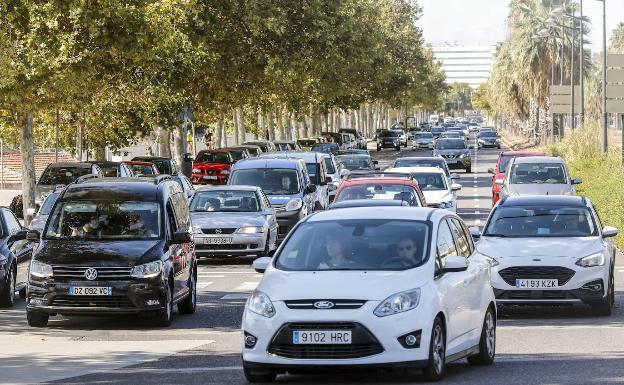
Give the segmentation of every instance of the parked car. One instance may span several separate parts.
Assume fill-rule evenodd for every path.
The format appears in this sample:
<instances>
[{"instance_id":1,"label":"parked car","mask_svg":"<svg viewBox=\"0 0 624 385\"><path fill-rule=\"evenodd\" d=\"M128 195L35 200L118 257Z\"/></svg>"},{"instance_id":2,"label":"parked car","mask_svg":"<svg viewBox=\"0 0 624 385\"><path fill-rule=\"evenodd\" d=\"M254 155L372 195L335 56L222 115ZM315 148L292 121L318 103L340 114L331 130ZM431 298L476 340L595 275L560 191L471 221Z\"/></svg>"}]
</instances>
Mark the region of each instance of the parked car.
<instances>
[{"instance_id":1,"label":"parked car","mask_svg":"<svg viewBox=\"0 0 624 385\"><path fill-rule=\"evenodd\" d=\"M252 157L257 156L263 153L262 149L260 146L252 145L239 145L238 148L243 148L247 150L249 153L251 158Z\"/></svg>"},{"instance_id":2,"label":"parked car","mask_svg":"<svg viewBox=\"0 0 624 385\"><path fill-rule=\"evenodd\" d=\"M181 315L195 313L197 269L191 231L191 222L187 204L179 184L166 175L151 179L93 179L67 186L57 200L43 233L32 230L28 232L27 241L39 242L31 261L27 299L27 320L31 327L47 326L50 314L112 315L117 314L151 314L159 326L170 326L175 303Z\"/></svg>"},{"instance_id":3,"label":"parked car","mask_svg":"<svg viewBox=\"0 0 624 385\"><path fill-rule=\"evenodd\" d=\"M311 148L318 143L320 143L319 138L303 138L298 140L297 139L297 143L301 148L302 150L307 151L311 151Z\"/></svg>"},{"instance_id":4,"label":"parked car","mask_svg":"<svg viewBox=\"0 0 624 385\"><path fill-rule=\"evenodd\" d=\"M95 164L99 166L101 170L104 177L115 177L130 178L135 176L132 170L123 162L101 161L96 161Z\"/></svg>"},{"instance_id":5,"label":"parked car","mask_svg":"<svg viewBox=\"0 0 624 385\"><path fill-rule=\"evenodd\" d=\"M50 193L45 199L29 225L29 229L34 230L42 231L45 226L49 215L60 193L65 186L58 186L55 190Z\"/></svg>"},{"instance_id":6,"label":"parked car","mask_svg":"<svg viewBox=\"0 0 624 385\"><path fill-rule=\"evenodd\" d=\"M339 149L347 149L355 147L355 137L353 137L353 142L351 137L347 133L325 132L321 132L322 137L331 137L335 143L339 146Z\"/></svg>"},{"instance_id":7,"label":"parked car","mask_svg":"<svg viewBox=\"0 0 624 385\"><path fill-rule=\"evenodd\" d=\"M150 177L155 176L161 174L156 166L156 165L151 162L141 161L124 161L125 165L131 170L134 176L139 177L146 176Z\"/></svg>"},{"instance_id":8,"label":"parked car","mask_svg":"<svg viewBox=\"0 0 624 385\"><path fill-rule=\"evenodd\" d=\"M338 151L340 150L340 146L336 143L318 143L311 147L310 152L316 152L330 154L334 154Z\"/></svg>"},{"instance_id":9,"label":"parked car","mask_svg":"<svg viewBox=\"0 0 624 385\"><path fill-rule=\"evenodd\" d=\"M380 151L385 148L393 148L398 151L400 151L401 141L400 134L395 131L386 130L382 131L378 134L377 145L377 151Z\"/></svg>"},{"instance_id":10,"label":"parked car","mask_svg":"<svg viewBox=\"0 0 624 385\"><path fill-rule=\"evenodd\" d=\"M153 156L137 156L132 159L132 161L150 162L154 164L158 170L160 174L167 174L171 175L177 173L178 169L174 160L170 158Z\"/></svg>"},{"instance_id":11,"label":"parked car","mask_svg":"<svg viewBox=\"0 0 624 385\"><path fill-rule=\"evenodd\" d=\"M495 168L489 168L488 171L492 176L492 204L496 204L496 203L500 198L500 189L501 185L496 183L497 180L504 180L506 169L508 165L512 158L517 157L540 156L545 156L546 154L542 152L533 152L511 151L500 152L497 160Z\"/></svg>"},{"instance_id":12,"label":"parked car","mask_svg":"<svg viewBox=\"0 0 624 385\"><path fill-rule=\"evenodd\" d=\"M277 151L277 147L271 141L267 140L254 140L256 141L251 141L243 143L245 145L254 145L260 147L263 153L269 152L273 152Z\"/></svg>"},{"instance_id":13,"label":"parked car","mask_svg":"<svg viewBox=\"0 0 624 385\"><path fill-rule=\"evenodd\" d=\"M375 174L365 175L351 174L341 185L336 193L336 197L334 201L336 203L345 201L369 199L370 200L398 200L406 203L410 206L425 207L427 206L426 200L422 192L415 179L398 175L393 176L391 175L386 176Z\"/></svg>"},{"instance_id":14,"label":"parked car","mask_svg":"<svg viewBox=\"0 0 624 385\"><path fill-rule=\"evenodd\" d=\"M367 140L363 133L362 132L355 129L349 128L342 128L338 131L341 133L348 133L353 135L356 141L355 148L365 150L367 149Z\"/></svg>"},{"instance_id":15,"label":"parked car","mask_svg":"<svg viewBox=\"0 0 624 385\"><path fill-rule=\"evenodd\" d=\"M376 166L378 161L372 159L370 155L362 154L345 154L341 155L337 155L336 158L343 168L352 171L373 171L378 168Z\"/></svg>"},{"instance_id":16,"label":"parked car","mask_svg":"<svg viewBox=\"0 0 624 385\"><path fill-rule=\"evenodd\" d=\"M411 145L412 143L412 150L421 149L429 149L433 150L434 146L434 137L432 133L424 131L422 132L417 132L413 133L412 140Z\"/></svg>"},{"instance_id":17,"label":"parked car","mask_svg":"<svg viewBox=\"0 0 624 385\"><path fill-rule=\"evenodd\" d=\"M408 174L417 181L418 185L424 196L426 202L429 207L441 208L449 210L453 212L457 212L457 199L455 193L461 189L462 185L449 182L443 170L437 167L401 167L397 168L392 168L386 171L393 173L399 173Z\"/></svg>"},{"instance_id":18,"label":"parked car","mask_svg":"<svg viewBox=\"0 0 624 385\"><path fill-rule=\"evenodd\" d=\"M484 148L496 148L501 149L500 138L496 132L492 131L483 131L478 134L477 141L479 149Z\"/></svg>"},{"instance_id":19,"label":"parked car","mask_svg":"<svg viewBox=\"0 0 624 385\"><path fill-rule=\"evenodd\" d=\"M276 211L279 226L278 243L282 240L298 221L322 207L316 192L317 187L310 179L305 162L301 159L285 158L281 159L269 158L260 159L254 158L237 162L232 167L228 185L234 186L241 185L260 187L266 195L271 205Z\"/></svg>"},{"instance_id":20,"label":"parked car","mask_svg":"<svg viewBox=\"0 0 624 385\"><path fill-rule=\"evenodd\" d=\"M322 370L407 367L422 368L426 380L438 380L444 377L446 363L466 357L472 365L492 365L495 357L496 309L487 262L473 253L474 247L467 229L459 217L445 210L407 207L370 207L331 210L308 217L296 226L272 259L262 257L254 262L254 268L265 276L246 303L242 323L244 342L242 357L244 374L249 382L267 382L275 380L278 374L308 370L318 372Z\"/></svg>"},{"instance_id":21,"label":"parked car","mask_svg":"<svg viewBox=\"0 0 624 385\"><path fill-rule=\"evenodd\" d=\"M512 158L509 164L504 179L494 181L501 186L500 193L500 197L527 195L576 195L575 185L582 183L581 178L572 178L569 173L564 160L558 157L538 156Z\"/></svg>"},{"instance_id":22,"label":"parked car","mask_svg":"<svg viewBox=\"0 0 624 385\"><path fill-rule=\"evenodd\" d=\"M273 141L277 149L277 151L299 151L303 150L301 148L296 141L284 140L280 140L278 141Z\"/></svg>"},{"instance_id":23,"label":"parked car","mask_svg":"<svg viewBox=\"0 0 624 385\"><path fill-rule=\"evenodd\" d=\"M552 195L503 198L494 208L487 221L482 234L478 228L471 228L471 232L480 239L477 245L477 252L490 261L492 272L492 284L499 305L589 304L597 315L611 315L615 299L614 282L616 249L611 238L618 234L617 228L607 226L603 227L591 201L585 197Z\"/></svg>"},{"instance_id":24,"label":"parked car","mask_svg":"<svg viewBox=\"0 0 624 385\"><path fill-rule=\"evenodd\" d=\"M198 153L193 164L191 180L193 184L214 184L221 185L226 184L229 177L230 169L231 165L235 162L229 151L225 150L205 150Z\"/></svg>"},{"instance_id":25,"label":"parked car","mask_svg":"<svg viewBox=\"0 0 624 385\"><path fill-rule=\"evenodd\" d=\"M193 235L197 257L269 256L276 248L278 225L275 209L271 208L268 199L259 187L253 186L233 186L200 187L196 192L190 204L191 217L193 225Z\"/></svg>"},{"instance_id":26,"label":"parked car","mask_svg":"<svg viewBox=\"0 0 624 385\"><path fill-rule=\"evenodd\" d=\"M438 156L444 158L449 168L463 168L466 173L470 173L472 161L470 150L464 139L445 139L441 138L436 140L432 156Z\"/></svg>"},{"instance_id":27,"label":"parked car","mask_svg":"<svg viewBox=\"0 0 624 385\"><path fill-rule=\"evenodd\" d=\"M0 307L13 307L15 300L15 293L19 292L20 297L26 298L26 287L28 279L28 268L32 252L32 244L26 240L27 230L21 225L16 217L8 208L0 207Z\"/></svg>"}]
</instances>

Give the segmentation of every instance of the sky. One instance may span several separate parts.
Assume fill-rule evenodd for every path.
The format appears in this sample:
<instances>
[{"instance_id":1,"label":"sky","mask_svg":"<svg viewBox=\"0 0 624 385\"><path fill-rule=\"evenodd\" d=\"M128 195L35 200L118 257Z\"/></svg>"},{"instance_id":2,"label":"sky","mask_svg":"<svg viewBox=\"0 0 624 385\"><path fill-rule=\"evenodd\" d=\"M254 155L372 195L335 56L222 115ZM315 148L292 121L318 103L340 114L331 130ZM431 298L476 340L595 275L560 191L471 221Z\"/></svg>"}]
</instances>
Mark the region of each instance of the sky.
<instances>
[{"instance_id":1,"label":"sky","mask_svg":"<svg viewBox=\"0 0 624 385\"><path fill-rule=\"evenodd\" d=\"M508 12L509 0L418 0L423 9L423 14L418 23L422 28L425 41L430 44L435 45L447 42L465 45L492 45L503 40L505 36L505 22ZM602 2L595 0L583 0L584 15L588 16L592 22L592 29L588 39L591 43L589 47L596 53L602 50ZM607 39L609 39L612 31L619 22L624 22L624 0L607 0Z\"/></svg>"}]
</instances>

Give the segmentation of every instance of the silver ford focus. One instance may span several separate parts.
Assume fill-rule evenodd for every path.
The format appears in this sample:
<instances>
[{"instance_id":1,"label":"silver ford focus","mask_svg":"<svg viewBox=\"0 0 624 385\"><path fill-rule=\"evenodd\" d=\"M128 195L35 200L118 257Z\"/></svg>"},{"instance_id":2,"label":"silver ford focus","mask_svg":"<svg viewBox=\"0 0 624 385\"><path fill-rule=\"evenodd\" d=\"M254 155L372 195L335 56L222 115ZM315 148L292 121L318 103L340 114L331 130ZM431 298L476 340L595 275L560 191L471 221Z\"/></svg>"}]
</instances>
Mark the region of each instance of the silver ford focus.
<instances>
[{"instance_id":1,"label":"silver ford focus","mask_svg":"<svg viewBox=\"0 0 624 385\"><path fill-rule=\"evenodd\" d=\"M254 186L231 186L209 186L200 188L196 191L190 204L196 255L202 257L268 256L275 250L278 231L278 225L275 212L261 188Z\"/></svg>"}]
</instances>

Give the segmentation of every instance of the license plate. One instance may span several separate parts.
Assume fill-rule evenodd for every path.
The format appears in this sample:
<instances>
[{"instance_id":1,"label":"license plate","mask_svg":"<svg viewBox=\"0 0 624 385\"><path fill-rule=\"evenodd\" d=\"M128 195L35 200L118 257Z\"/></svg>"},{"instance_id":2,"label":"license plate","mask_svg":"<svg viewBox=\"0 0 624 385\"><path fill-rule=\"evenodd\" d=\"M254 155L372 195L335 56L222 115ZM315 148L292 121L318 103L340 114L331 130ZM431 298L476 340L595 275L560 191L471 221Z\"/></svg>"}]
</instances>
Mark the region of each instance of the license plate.
<instances>
[{"instance_id":1,"label":"license plate","mask_svg":"<svg viewBox=\"0 0 624 385\"><path fill-rule=\"evenodd\" d=\"M351 344L351 331L293 331L293 344L310 344L314 345L333 344Z\"/></svg>"},{"instance_id":2,"label":"license plate","mask_svg":"<svg viewBox=\"0 0 624 385\"><path fill-rule=\"evenodd\" d=\"M112 287L69 287L69 294L73 296L112 296Z\"/></svg>"},{"instance_id":3,"label":"license plate","mask_svg":"<svg viewBox=\"0 0 624 385\"><path fill-rule=\"evenodd\" d=\"M558 279L516 279L516 285L515 283L516 288L531 289L557 288L559 287L558 283Z\"/></svg>"},{"instance_id":4,"label":"license plate","mask_svg":"<svg viewBox=\"0 0 624 385\"><path fill-rule=\"evenodd\" d=\"M217 176L203 176L203 179L208 180L216 180L218 179Z\"/></svg>"},{"instance_id":5,"label":"license plate","mask_svg":"<svg viewBox=\"0 0 624 385\"><path fill-rule=\"evenodd\" d=\"M233 238L231 237L216 237L212 238L205 238L204 241L205 244L232 244L233 242Z\"/></svg>"},{"instance_id":6,"label":"license plate","mask_svg":"<svg viewBox=\"0 0 624 385\"><path fill-rule=\"evenodd\" d=\"M457 159L452 158L449 158L445 159L447 163L457 163Z\"/></svg>"}]
</instances>

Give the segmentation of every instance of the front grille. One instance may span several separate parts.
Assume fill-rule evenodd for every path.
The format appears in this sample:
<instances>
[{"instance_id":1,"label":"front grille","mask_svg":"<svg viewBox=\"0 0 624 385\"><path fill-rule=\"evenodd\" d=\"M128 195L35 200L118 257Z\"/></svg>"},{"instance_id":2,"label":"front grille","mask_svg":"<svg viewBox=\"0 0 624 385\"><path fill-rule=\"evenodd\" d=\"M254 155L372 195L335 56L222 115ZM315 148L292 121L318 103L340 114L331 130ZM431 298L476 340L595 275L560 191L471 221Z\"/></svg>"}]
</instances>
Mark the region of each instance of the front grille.
<instances>
[{"instance_id":1,"label":"front grille","mask_svg":"<svg viewBox=\"0 0 624 385\"><path fill-rule=\"evenodd\" d=\"M456 158L459 156L456 154L443 154L442 157L445 158Z\"/></svg>"},{"instance_id":2,"label":"front grille","mask_svg":"<svg viewBox=\"0 0 624 385\"><path fill-rule=\"evenodd\" d=\"M299 309L330 310L353 309L357 309L363 306L367 302L363 300L350 300L346 299L334 300L320 300L316 299L314 300L297 300L285 301L286 306L291 309ZM333 303L333 307L329 308L318 308L314 306L315 303L320 302L324 302L329 301Z\"/></svg>"},{"instance_id":3,"label":"front grille","mask_svg":"<svg viewBox=\"0 0 624 385\"><path fill-rule=\"evenodd\" d=\"M361 324L348 322L334 322L332 323L291 323L283 325L276 334L268 348L268 352L277 356L295 359L341 359L360 358L382 353L384 349L375 337ZM351 330L352 334L352 344L346 345L337 344L321 345L298 345L292 344L292 332L295 330Z\"/></svg>"},{"instance_id":4,"label":"front grille","mask_svg":"<svg viewBox=\"0 0 624 385\"><path fill-rule=\"evenodd\" d=\"M202 232L205 234L214 235L228 234L232 234L238 229L236 228L202 228Z\"/></svg>"},{"instance_id":5,"label":"front grille","mask_svg":"<svg viewBox=\"0 0 624 385\"><path fill-rule=\"evenodd\" d=\"M275 209L276 213L279 212L284 212L285 210L285 205L271 205L271 207Z\"/></svg>"},{"instance_id":6,"label":"front grille","mask_svg":"<svg viewBox=\"0 0 624 385\"><path fill-rule=\"evenodd\" d=\"M52 306L67 307L77 307L96 308L100 307L109 308L135 308L134 304L125 296L80 296L56 295L51 304Z\"/></svg>"},{"instance_id":7,"label":"front grille","mask_svg":"<svg viewBox=\"0 0 624 385\"><path fill-rule=\"evenodd\" d=\"M533 291L529 290L511 290L506 293L506 298L509 299L566 299L567 295L565 291L553 290L546 290L542 291L538 290Z\"/></svg>"},{"instance_id":8,"label":"front grille","mask_svg":"<svg viewBox=\"0 0 624 385\"><path fill-rule=\"evenodd\" d=\"M85 280L85 272L90 266L67 266L53 266L53 276L55 280ZM132 269L131 267L97 267L93 268L98 272L96 281L109 280L126 280L130 279L130 273Z\"/></svg>"},{"instance_id":9,"label":"front grille","mask_svg":"<svg viewBox=\"0 0 624 385\"><path fill-rule=\"evenodd\" d=\"M517 267L511 267L501 270L499 274L505 282L512 286L516 285L516 279L557 279L559 286L565 285L573 276L575 274L574 270L558 266L519 266Z\"/></svg>"}]
</instances>

